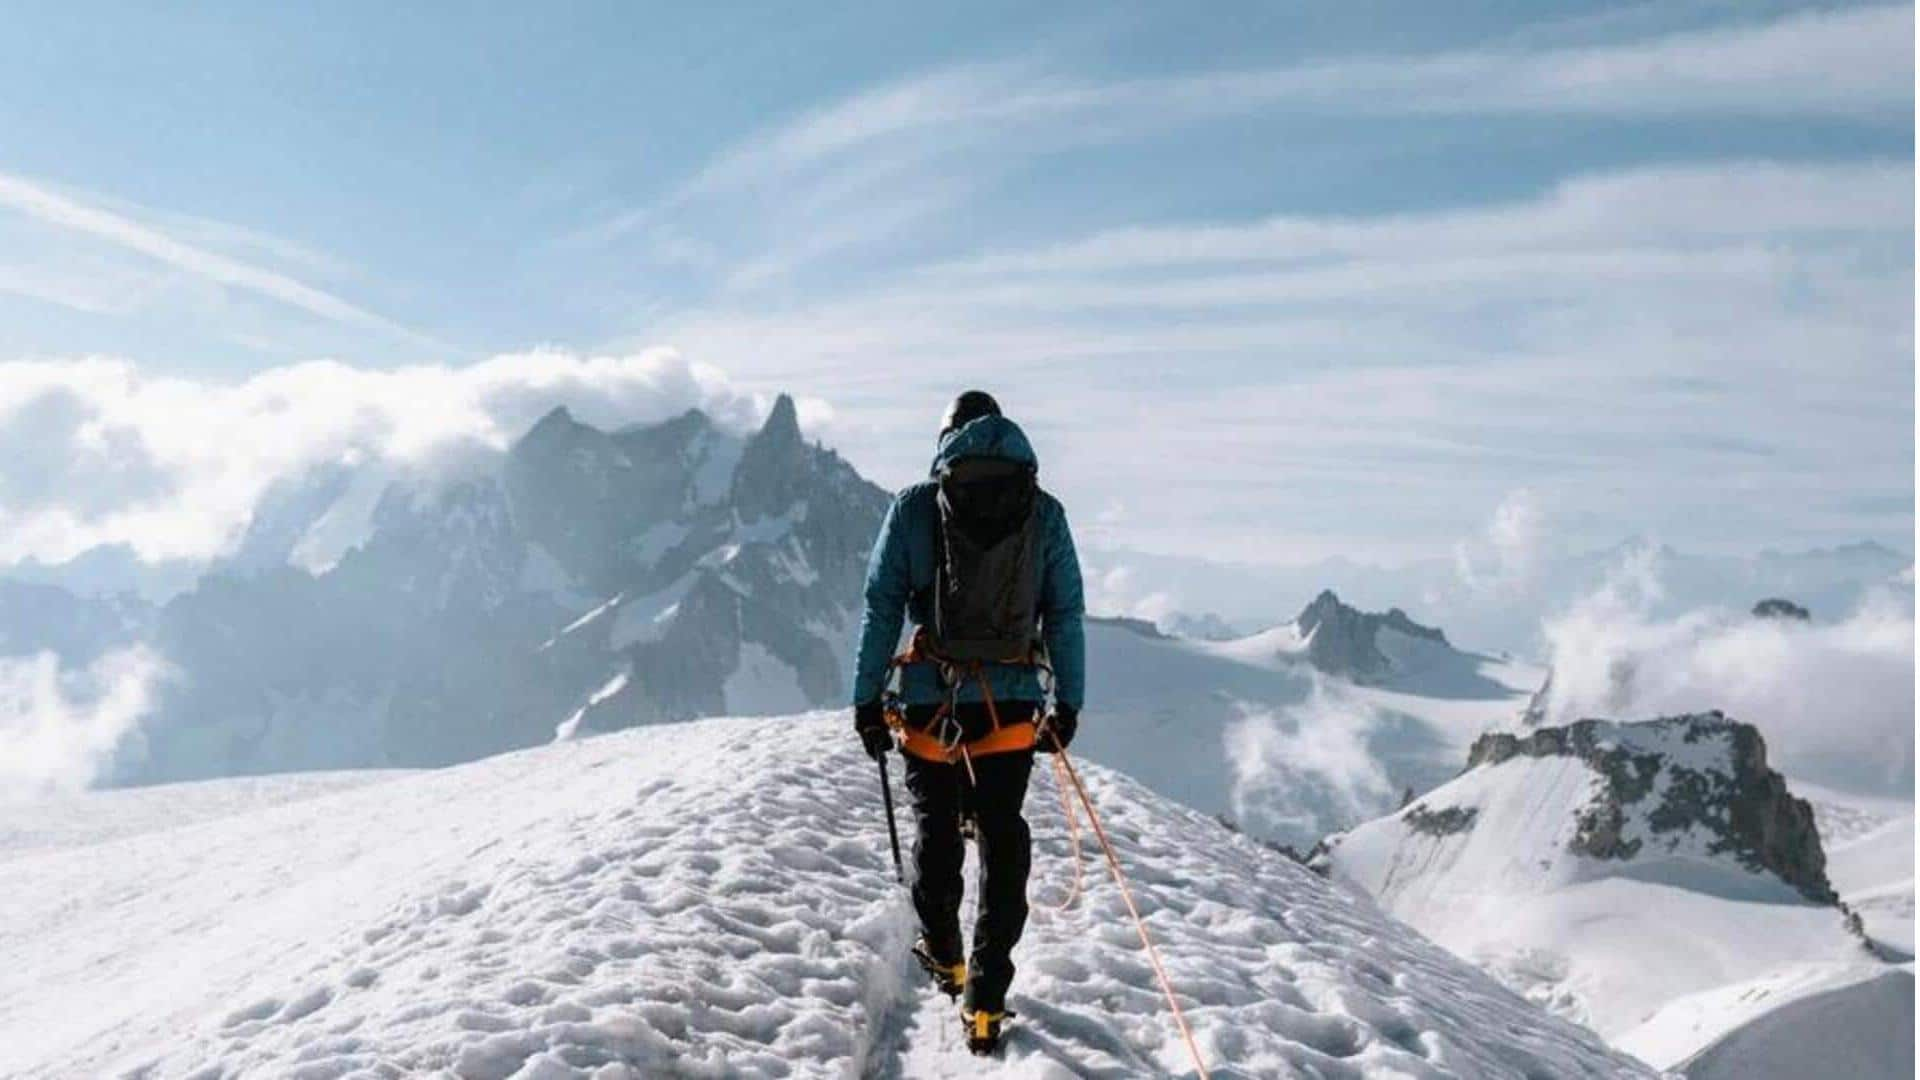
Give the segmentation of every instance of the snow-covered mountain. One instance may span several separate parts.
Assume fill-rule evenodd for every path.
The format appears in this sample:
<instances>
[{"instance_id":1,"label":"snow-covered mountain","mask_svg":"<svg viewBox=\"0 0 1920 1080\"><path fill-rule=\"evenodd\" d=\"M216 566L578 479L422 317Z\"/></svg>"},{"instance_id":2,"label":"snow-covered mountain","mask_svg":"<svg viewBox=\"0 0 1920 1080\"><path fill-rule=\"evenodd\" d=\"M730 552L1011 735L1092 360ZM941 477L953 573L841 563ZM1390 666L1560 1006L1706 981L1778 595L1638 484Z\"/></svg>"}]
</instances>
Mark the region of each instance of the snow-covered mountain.
<instances>
[{"instance_id":1,"label":"snow-covered mountain","mask_svg":"<svg viewBox=\"0 0 1920 1080\"><path fill-rule=\"evenodd\" d=\"M1228 819L1257 836L1305 849L1330 831L1350 827L1397 807L1408 790L1424 791L1451 778L1472 741L1489 727L1512 725L1544 675L1531 665L1454 649L1440 631L1420 626L1397 610L1383 615L1358 612L1327 592L1289 623L1246 637L1219 642L1174 638L1139 620L1089 620L1090 698L1078 745L1088 756L1128 771L1156 790Z\"/></svg>"},{"instance_id":2,"label":"snow-covered mountain","mask_svg":"<svg viewBox=\"0 0 1920 1080\"><path fill-rule=\"evenodd\" d=\"M126 645L144 635L151 612L137 597L126 595L111 597L78 595L55 585L0 579L0 657L21 657L49 651L65 664L84 665L114 647Z\"/></svg>"},{"instance_id":3,"label":"snow-covered mountain","mask_svg":"<svg viewBox=\"0 0 1920 1080\"><path fill-rule=\"evenodd\" d=\"M1542 616L1563 610L1605 586L1625 561L1641 563L1662 586L1645 615L1662 620L1705 608L1745 610L1761 597L1787 597L1810 610L1816 620L1836 620L1857 609L1869 591L1897 581L1911 588L1912 556L1870 541L1801 551L1766 551L1750 555L1705 553L1634 539L1594 549L1533 551L1515 565L1478 566L1471 544L1439 556L1388 566L1337 557L1298 565L1243 564L1143 552L1088 543L1081 556L1097 574L1119 572L1138 585L1120 599L1137 601L1151 595L1153 613L1211 611L1229 623L1266 622L1328 588L1360 607L1415 605L1424 617L1446 627L1455 639L1483 648L1538 656ZM1185 625L1178 616L1164 615L1163 626L1174 631Z\"/></svg>"},{"instance_id":4,"label":"snow-covered mountain","mask_svg":"<svg viewBox=\"0 0 1920 1080\"><path fill-rule=\"evenodd\" d=\"M0 1075L307 1076L438 1074L465 1077L799 1076L804 1077L1193 1075L1114 888L1090 862L1083 897L1064 913L1047 909L1074 880L1066 826L1050 791L1035 792L1036 904L1011 1005L1021 1015L1000 1062L967 1057L951 1009L910 967L910 906L891 874L873 766L845 738L842 712L655 726L439 770L239 779L88 794L0 809L0 1044ZM1270 850L1117 774L1089 765L1084 770L1214 1076L1555 1078L1652 1076L1584 1030L1542 1012L1406 928Z\"/></svg>"},{"instance_id":5,"label":"snow-covered mountain","mask_svg":"<svg viewBox=\"0 0 1920 1080\"><path fill-rule=\"evenodd\" d=\"M1779 1020L1772 1007L1889 976L1911 996L1911 969L1888 966L1851 925L1831 882L1813 811L1767 763L1765 743L1752 727L1711 712L1632 724L1588 720L1565 726L1488 733L1474 744L1466 772L1391 815L1332 838L1319 858L1333 878L1373 895L1382 907L1541 1004L1582 1022L1662 1068L1679 1065L1741 1029ZM1803 1025L1802 1040L1823 1039L1832 1052L1866 1054L1876 1068L1847 1075L1882 1076L1902 1061L1911 1074L1911 1025L1862 1049L1842 994L1820 1013L1830 1021L1816 1031ZM1880 1010L1886 985L1858 996ZM1751 1046L1759 1028L1739 1037Z\"/></svg>"},{"instance_id":6,"label":"snow-covered mountain","mask_svg":"<svg viewBox=\"0 0 1920 1080\"><path fill-rule=\"evenodd\" d=\"M782 396L759 431L743 436L724 430L698 411L655 425L604 433L554 409L496 462L429 482L325 471L268 500L233 560L154 614L153 645L180 676L162 687L156 708L118 757L114 780L140 782L295 769L444 764L601 729L726 712L781 712L838 702L848 682L845 661L866 554L887 498L833 453L803 440L791 399Z\"/></svg>"},{"instance_id":7,"label":"snow-covered mountain","mask_svg":"<svg viewBox=\"0 0 1920 1080\"><path fill-rule=\"evenodd\" d=\"M1384 613L1363 612L1343 602L1333 590L1324 590L1291 622L1238 640L1222 652L1258 663L1278 658L1300 658L1325 675L1337 676L1364 685L1389 686L1436 695L1481 678L1480 665L1492 659L1454 649L1442 630L1417 623L1397 606Z\"/></svg>"},{"instance_id":8,"label":"snow-covered mountain","mask_svg":"<svg viewBox=\"0 0 1920 1080\"><path fill-rule=\"evenodd\" d=\"M8 607L0 591L0 632L18 614L17 652L56 647L72 665L138 639L165 667L148 712L103 772L108 782L136 783L291 770L440 765L598 731L719 713L780 713L843 702L866 555L888 498L837 456L803 439L791 399L780 398L758 432L732 433L696 411L659 424L603 432L556 408L499 457L445 468L429 479L373 465L322 468L271 491L235 552L197 586L155 610L130 597L114 605L35 586L11 586L35 602ZM1086 752L1261 837L1302 846L1394 807L1405 792L1442 783L1476 734L1511 717L1541 680L1529 666L1465 652L1400 612L1360 613L1327 592L1286 626L1226 641L1179 640L1137 620L1092 620Z\"/></svg>"}]
</instances>

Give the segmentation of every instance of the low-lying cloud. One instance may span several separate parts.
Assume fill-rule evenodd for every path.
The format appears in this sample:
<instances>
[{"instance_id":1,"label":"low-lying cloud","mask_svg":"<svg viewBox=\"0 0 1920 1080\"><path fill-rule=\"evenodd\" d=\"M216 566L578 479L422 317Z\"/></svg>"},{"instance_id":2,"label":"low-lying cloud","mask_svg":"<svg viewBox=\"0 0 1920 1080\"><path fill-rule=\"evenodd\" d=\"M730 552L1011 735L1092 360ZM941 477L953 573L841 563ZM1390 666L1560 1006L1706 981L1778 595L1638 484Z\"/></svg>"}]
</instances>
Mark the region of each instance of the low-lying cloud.
<instances>
[{"instance_id":1,"label":"low-lying cloud","mask_svg":"<svg viewBox=\"0 0 1920 1080\"><path fill-rule=\"evenodd\" d=\"M1100 564L1083 561L1083 579L1088 610L1096 615L1138 618L1157 623L1176 613L1178 603L1172 594L1147 582L1133 567L1121 564Z\"/></svg>"},{"instance_id":2,"label":"low-lying cloud","mask_svg":"<svg viewBox=\"0 0 1920 1080\"><path fill-rule=\"evenodd\" d=\"M1499 593L1520 591L1534 586L1543 563L1548 536L1546 515L1540 497L1530 488L1517 488L1507 494L1496 508L1482 535L1456 544L1454 549L1456 574L1470 591Z\"/></svg>"},{"instance_id":3,"label":"low-lying cloud","mask_svg":"<svg viewBox=\"0 0 1920 1080\"><path fill-rule=\"evenodd\" d=\"M102 778L117 751L126 743L153 705L155 693L169 670L159 656L142 645L106 654L82 668L65 668L51 651L20 657L0 657L0 764L0 802L84 790Z\"/></svg>"},{"instance_id":4,"label":"low-lying cloud","mask_svg":"<svg viewBox=\"0 0 1920 1080\"><path fill-rule=\"evenodd\" d=\"M1223 735L1232 772L1231 804L1236 821L1264 835L1315 837L1369 819L1389 806L1395 790L1369 740L1378 719L1374 709L1317 676L1312 693L1298 705L1275 709L1239 703L1239 717L1228 724Z\"/></svg>"},{"instance_id":5,"label":"low-lying cloud","mask_svg":"<svg viewBox=\"0 0 1920 1080\"><path fill-rule=\"evenodd\" d=\"M615 356L594 356L551 350L502 355L468 366L429 365L379 370L324 360L269 369L236 382L160 374L118 358L0 362L0 532L0 567L23 560L60 561L100 544L127 544L147 560L219 555L238 538L263 493L277 481L318 465L381 462L397 468L431 468L472 453L497 453L553 406L565 404L584 422L608 426L662 419L697 406L723 422L744 426L763 414L769 402L738 387L719 369L688 361L670 349ZM804 401L803 420L822 420L824 405Z\"/></svg>"},{"instance_id":6,"label":"low-lying cloud","mask_svg":"<svg viewBox=\"0 0 1920 1080\"><path fill-rule=\"evenodd\" d=\"M1626 720L1716 709L1757 726L1768 742L1771 763L1793 778L1852 792L1912 798L1914 778L1915 642L1912 594L1890 587L1871 593L1861 607L1837 623L1758 618L1741 611L1699 610L1668 619L1650 617L1662 589L1650 553L1627 559L1605 586L1544 625L1552 656L1552 683L1545 705L1547 722L1560 724L1591 715Z\"/></svg>"}]
</instances>

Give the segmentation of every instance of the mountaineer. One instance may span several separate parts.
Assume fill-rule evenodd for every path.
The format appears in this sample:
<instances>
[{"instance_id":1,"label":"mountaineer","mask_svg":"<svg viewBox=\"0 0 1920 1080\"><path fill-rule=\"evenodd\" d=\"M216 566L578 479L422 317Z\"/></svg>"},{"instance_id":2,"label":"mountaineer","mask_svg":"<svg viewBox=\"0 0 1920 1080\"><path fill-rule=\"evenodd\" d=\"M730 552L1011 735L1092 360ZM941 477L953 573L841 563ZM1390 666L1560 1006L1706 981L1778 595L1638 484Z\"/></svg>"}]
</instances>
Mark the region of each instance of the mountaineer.
<instances>
[{"instance_id":1,"label":"mountaineer","mask_svg":"<svg viewBox=\"0 0 1920 1080\"><path fill-rule=\"evenodd\" d=\"M902 490L892 502L870 556L853 691L855 728L865 748L885 768L885 753L898 743L905 759L906 782L916 820L912 898L922 931L913 953L943 991L960 996L970 1050L987 1054L998 1046L1014 965L1010 956L1026 922L1031 839L1022 808L1035 751L1068 746L1076 733L1085 680L1083 580L1062 504L1037 486L1038 459L1025 435L986 392L961 393L945 414L929 479ZM965 952L960 923L964 837L970 835L978 845L980 876L971 952ZM916 626L904 653L894 656L906 615Z\"/></svg>"}]
</instances>

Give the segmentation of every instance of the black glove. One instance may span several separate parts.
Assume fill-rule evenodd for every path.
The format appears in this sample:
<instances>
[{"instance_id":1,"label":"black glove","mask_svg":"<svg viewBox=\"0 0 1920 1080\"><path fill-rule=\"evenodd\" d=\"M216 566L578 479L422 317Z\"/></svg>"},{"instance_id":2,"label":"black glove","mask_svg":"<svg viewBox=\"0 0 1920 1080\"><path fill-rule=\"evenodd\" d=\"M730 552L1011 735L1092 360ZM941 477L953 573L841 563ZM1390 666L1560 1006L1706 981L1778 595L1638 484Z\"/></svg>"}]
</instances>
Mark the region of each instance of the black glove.
<instances>
[{"instance_id":1,"label":"black glove","mask_svg":"<svg viewBox=\"0 0 1920 1080\"><path fill-rule=\"evenodd\" d=\"M883 707L878 701L854 706L854 726L866 752L877 761L882 760L884 756L894 745L892 734L886 723Z\"/></svg>"},{"instance_id":2,"label":"black glove","mask_svg":"<svg viewBox=\"0 0 1920 1080\"><path fill-rule=\"evenodd\" d=\"M1058 749L1064 749L1070 745L1077 732L1079 709L1063 703L1057 703L1054 710L1046 724L1046 730L1042 735L1038 749L1044 752L1053 752L1056 748L1056 738Z\"/></svg>"}]
</instances>

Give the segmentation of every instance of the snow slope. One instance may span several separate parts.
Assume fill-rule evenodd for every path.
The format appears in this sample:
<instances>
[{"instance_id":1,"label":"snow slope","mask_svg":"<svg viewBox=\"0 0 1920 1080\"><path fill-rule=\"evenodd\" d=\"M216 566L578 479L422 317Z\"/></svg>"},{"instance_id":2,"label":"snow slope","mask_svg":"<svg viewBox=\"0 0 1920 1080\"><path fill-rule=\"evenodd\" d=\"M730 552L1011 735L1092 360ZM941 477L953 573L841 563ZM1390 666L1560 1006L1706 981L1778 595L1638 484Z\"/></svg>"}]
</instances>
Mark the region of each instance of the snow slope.
<instances>
[{"instance_id":1,"label":"snow slope","mask_svg":"<svg viewBox=\"0 0 1920 1080\"><path fill-rule=\"evenodd\" d=\"M1907 813L1830 850L1828 872L1843 902L1860 916L1867 935L1875 941L1911 957L1914 951L1915 896L1914 873L1915 830L1910 807Z\"/></svg>"},{"instance_id":2,"label":"snow slope","mask_svg":"<svg viewBox=\"0 0 1920 1080\"><path fill-rule=\"evenodd\" d=\"M227 802L245 812L210 814L220 783L140 792L145 823L62 837L45 819L70 813L73 803L0 808L8 834L42 838L0 851L0 1075L328 1076L442 1072L459 1077L668 1076L1089 1076L1192 1075L1114 891L1090 861L1085 897L1064 915L1041 910L1073 877L1060 810L1043 776L1028 806L1037 833L1035 907L1012 1005L1023 1017L1001 1062L975 1063L961 1050L948 1003L921 986L906 958L911 916L889 866L873 769L847 738L845 713L655 726L414 774L364 775L354 784L302 786ZM1603 1077L1650 1075L1587 1033L1537 1010L1390 919L1253 841L1091 764L1084 769L1216 1076ZM181 825L170 818L175 795L200 809Z\"/></svg>"},{"instance_id":3,"label":"snow slope","mask_svg":"<svg viewBox=\"0 0 1920 1080\"><path fill-rule=\"evenodd\" d=\"M1796 1080L1810 1076L1883 1077L1913 1077L1915 1070L1914 1044L1911 1035L1915 1006L1914 981L1911 970L1893 970L1793 999L1775 1007L1759 1021L1741 1026L1689 1058L1679 1069L1690 1080Z\"/></svg>"},{"instance_id":4,"label":"snow slope","mask_svg":"<svg viewBox=\"0 0 1920 1080\"><path fill-rule=\"evenodd\" d=\"M1863 1078L1913 1076L1915 1064L1912 1020L1914 1009L1913 975L1910 967L1792 965L1750 980L1708 990L1670 1002L1641 1025L1615 1039L1615 1045L1651 1063L1677 1070L1693 1080L1792 1080L1817 1075Z\"/></svg>"}]
</instances>

